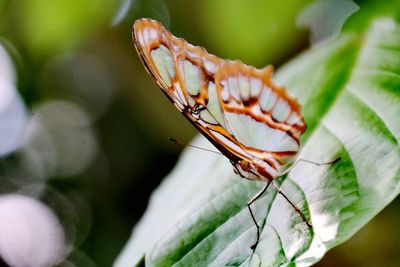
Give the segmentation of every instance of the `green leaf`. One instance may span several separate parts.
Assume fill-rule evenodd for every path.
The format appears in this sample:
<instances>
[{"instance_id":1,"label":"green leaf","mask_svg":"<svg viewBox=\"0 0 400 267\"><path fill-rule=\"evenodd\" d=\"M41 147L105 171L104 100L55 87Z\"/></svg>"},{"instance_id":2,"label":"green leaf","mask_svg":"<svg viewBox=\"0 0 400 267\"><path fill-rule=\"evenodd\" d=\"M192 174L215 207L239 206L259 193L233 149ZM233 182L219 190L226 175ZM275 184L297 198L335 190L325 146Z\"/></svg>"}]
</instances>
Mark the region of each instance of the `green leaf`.
<instances>
[{"instance_id":1,"label":"green leaf","mask_svg":"<svg viewBox=\"0 0 400 267\"><path fill-rule=\"evenodd\" d=\"M309 127L303 138L303 149L298 157L318 162L325 162L341 156L340 162L327 166L317 166L307 163L298 163L287 177L278 180L284 192L312 222L313 229L308 228L299 215L272 187L252 207L262 228L261 241L254 252L249 248L256 238L256 229L247 210L246 203L264 184L258 182L248 181L235 175L227 159L202 151L187 149L176 167L152 196L148 210L134 231L131 239L115 266L134 266L144 257L146 266L248 266L308 266L320 260L327 250L347 240L397 196L400 191L400 119L400 25L390 17L373 21L365 32L352 33L348 31L329 44L309 51L298 57L278 72L275 79L286 87L302 104L305 117ZM204 147L211 146L200 136L193 143Z\"/></svg>"}]
</instances>

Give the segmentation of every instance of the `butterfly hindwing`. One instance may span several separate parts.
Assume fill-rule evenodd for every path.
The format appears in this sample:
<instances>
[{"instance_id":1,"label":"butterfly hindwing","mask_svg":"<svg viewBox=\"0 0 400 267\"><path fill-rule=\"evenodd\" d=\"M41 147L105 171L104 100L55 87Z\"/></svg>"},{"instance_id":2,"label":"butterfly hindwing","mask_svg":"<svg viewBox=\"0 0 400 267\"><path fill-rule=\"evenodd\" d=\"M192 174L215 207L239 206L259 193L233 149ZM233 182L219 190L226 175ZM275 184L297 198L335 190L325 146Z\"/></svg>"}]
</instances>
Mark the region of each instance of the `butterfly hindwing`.
<instances>
[{"instance_id":1,"label":"butterfly hindwing","mask_svg":"<svg viewBox=\"0 0 400 267\"><path fill-rule=\"evenodd\" d=\"M217 73L216 78L216 82L219 86L221 104L228 130L241 144L245 145L246 151L256 157L261 158L267 161L278 168L283 169L293 158L299 150L300 136L305 129L305 125L300 112L300 108L296 101L289 97L283 88L275 84L272 80L272 67L268 66L260 70L250 66L247 66L239 62L227 62Z\"/></svg>"}]
</instances>

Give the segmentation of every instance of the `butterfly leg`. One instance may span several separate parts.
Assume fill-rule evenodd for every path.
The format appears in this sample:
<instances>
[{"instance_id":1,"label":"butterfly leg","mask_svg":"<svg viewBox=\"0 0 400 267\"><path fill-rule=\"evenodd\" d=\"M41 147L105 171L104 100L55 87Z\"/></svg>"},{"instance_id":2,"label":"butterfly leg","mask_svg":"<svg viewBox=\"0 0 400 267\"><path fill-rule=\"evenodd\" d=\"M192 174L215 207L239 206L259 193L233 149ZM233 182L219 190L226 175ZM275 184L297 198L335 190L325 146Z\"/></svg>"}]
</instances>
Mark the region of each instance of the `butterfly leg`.
<instances>
[{"instance_id":1,"label":"butterfly leg","mask_svg":"<svg viewBox=\"0 0 400 267\"><path fill-rule=\"evenodd\" d=\"M307 220L307 218L305 216L297 206L286 196L280 188L280 187L275 184L274 181L271 181L271 182L276 190L280 195L284 197L297 213L301 216L302 220L306 223L308 227L312 229L313 227L311 222Z\"/></svg>"},{"instance_id":2,"label":"butterfly leg","mask_svg":"<svg viewBox=\"0 0 400 267\"><path fill-rule=\"evenodd\" d=\"M278 176L283 176L290 172L298 163L303 162L304 162L316 165L317 166L328 165L333 164L337 162L342 158L339 157L334 160L327 162L320 163L311 161L309 160L303 159L299 159L291 166Z\"/></svg>"},{"instance_id":3,"label":"butterfly leg","mask_svg":"<svg viewBox=\"0 0 400 267\"><path fill-rule=\"evenodd\" d=\"M257 237L256 241L251 247L251 248L253 251L256 247L259 241L260 237L260 228L256 220L251 208L251 204L253 203L265 193L269 186L271 182L269 181L261 190L261 191L256 194L247 204L247 206L253 221L257 229Z\"/></svg>"}]
</instances>

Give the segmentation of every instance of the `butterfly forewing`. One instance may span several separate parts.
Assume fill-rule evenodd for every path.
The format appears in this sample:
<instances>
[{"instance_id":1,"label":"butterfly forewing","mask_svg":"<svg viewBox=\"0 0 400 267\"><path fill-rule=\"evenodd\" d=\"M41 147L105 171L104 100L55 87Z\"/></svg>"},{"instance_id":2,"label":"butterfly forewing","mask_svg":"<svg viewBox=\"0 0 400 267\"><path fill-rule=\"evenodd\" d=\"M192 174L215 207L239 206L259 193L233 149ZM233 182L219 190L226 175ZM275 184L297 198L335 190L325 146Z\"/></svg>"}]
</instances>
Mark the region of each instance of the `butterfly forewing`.
<instances>
[{"instance_id":1,"label":"butterfly forewing","mask_svg":"<svg viewBox=\"0 0 400 267\"><path fill-rule=\"evenodd\" d=\"M244 158L247 153L235 144L235 140L225 131L221 108L218 96L214 82L214 76L218 65L223 61L218 58L209 54L202 48L196 47L189 45L182 39L176 38L166 31L162 25L155 21L146 19L142 19L134 23L133 38L137 49L144 64L149 72L155 79L163 91L183 114L222 152L233 162L238 160L237 154Z\"/></svg>"},{"instance_id":2,"label":"butterfly forewing","mask_svg":"<svg viewBox=\"0 0 400 267\"><path fill-rule=\"evenodd\" d=\"M244 159L255 166L247 178L265 180L271 179L279 175L284 168L296 155L299 149L299 138L305 127L299 106L295 100L289 97L284 89L274 84L271 79L272 67L267 67L260 70L237 61L227 61L207 53L204 48L192 46L182 39L174 37L158 22L148 19L142 19L135 22L133 35L136 47L146 68L155 79L163 91L181 112L223 153L229 158L234 165Z\"/></svg>"}]
</instances>

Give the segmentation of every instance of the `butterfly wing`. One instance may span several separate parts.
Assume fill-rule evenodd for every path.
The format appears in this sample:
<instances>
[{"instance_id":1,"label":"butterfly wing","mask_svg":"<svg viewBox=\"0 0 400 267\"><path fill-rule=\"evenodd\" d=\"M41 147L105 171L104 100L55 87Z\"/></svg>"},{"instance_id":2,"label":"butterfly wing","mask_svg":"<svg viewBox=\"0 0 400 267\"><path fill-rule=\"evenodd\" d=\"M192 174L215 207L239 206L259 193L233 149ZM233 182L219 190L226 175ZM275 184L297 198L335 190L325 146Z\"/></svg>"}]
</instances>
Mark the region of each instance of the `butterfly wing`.
<instances>
[{"instance_id":1,"label":"butterfly wing","mask_svg":"<svg viewBox=\"0 0 400 267\"><path fill-rule=\"evenodd\" d=\"M234 165L244 159L257 165L260 170L254 170L252 179L270 179L277 176L296 154L299 148L299 138L305 127L298 104L288 96L284 89L274 84L271 79L272 68L268 67L263 70L259 70L236 61L226 61L207 53L204 48L192 46L182 39L174 37L158 22L148 19L141 19L134 23L133 36L134 42L143 63L166 95L200 132L212 142Z\"/></svg>"},{"instance_id":2,"label":"butterfly wing","mask_svg":"<svg viewBox=\"0 0 400 267\"><path fill-rule=\"evenodd\" d=\"M147 70L154 78L164 93L174 104L194 125L207 138L223 153L233 162L237 161L241 158L246 156L246 152L236 145L236 140L229 135L226 131L218 95L214 81L215 72L219 67L223 60L208 54L203 48L191 46L182 39L177 38L165 30L163 26L156 21L148 19L140 19L134 23L133 36L134 42L141 59Z\"/></svg>"}]
</instances>

